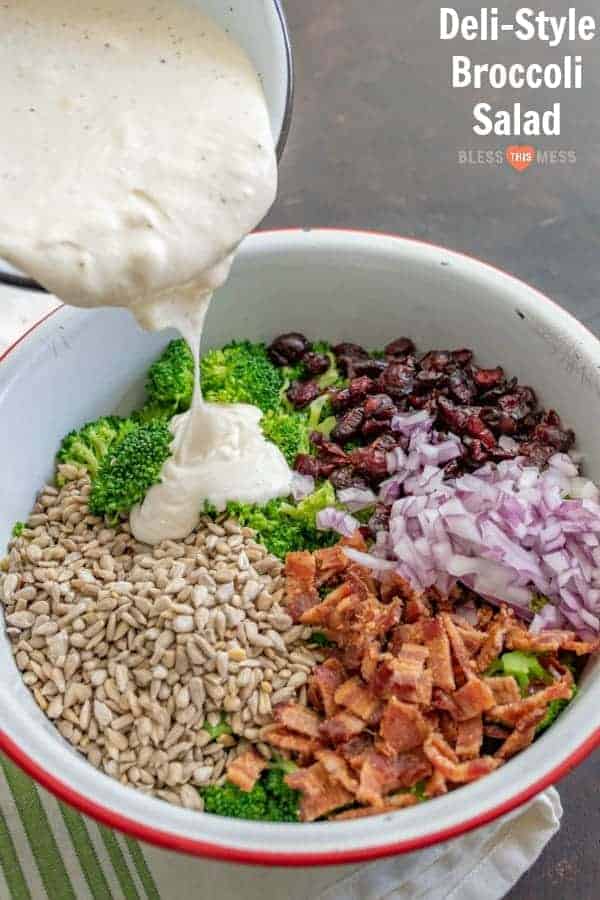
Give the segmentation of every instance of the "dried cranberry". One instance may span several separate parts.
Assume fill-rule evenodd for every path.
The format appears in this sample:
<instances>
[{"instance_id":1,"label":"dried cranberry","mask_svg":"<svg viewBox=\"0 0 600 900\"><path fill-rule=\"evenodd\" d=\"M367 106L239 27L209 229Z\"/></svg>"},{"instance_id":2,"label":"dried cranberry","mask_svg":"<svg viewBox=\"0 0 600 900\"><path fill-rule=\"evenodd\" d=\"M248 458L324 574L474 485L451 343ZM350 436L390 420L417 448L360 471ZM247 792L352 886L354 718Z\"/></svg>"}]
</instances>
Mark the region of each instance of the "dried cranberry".
<instances>
[{"instance_id":1,"label":"dried cranberry","mask_svg":"<svg viewBox=\"0 0 600 900\"><path fill-rule=\"evenodd\" d=\"M298 409L306 407L319 396L320 390L317 384L312 381L300 382L302 381L293 381L286 394L291 404Z\"/></svg>"},{"instance_id":2,"label":"dried cranberry","mask_svg":"<svg viewBox=\"0 0 600 900\"><path fill-rule=\"evenodd\" d=\"M388 475L387 460L387 454L385 450L375 448L373 444L353 450L349 455L351 464L360 471L364 473L374 480L380 480L384 478Z\"/></svg>"},{"instance_id":3,"label":"dried cranberry","mask_svg":"<svg viewBox=\"0 0 600 900\"><path fill-rule=\"evenodd\" d=\"M392 363L381 375L379 382L381 392L387 394L393 398L400 398L408 396L413 393L415 383L414 372L411 368L402 363Z\"/></svg>"},{"instance_id":4,"label":"dried cranberry","mask_svg":"<svg viewBox=\"0 0 600 900\"><path fill-rule=\"evenodd\" d=\"M414 352L415 346L412 340L406 337L401 337L390 343L385 348L385 352L386 356L397 357L405 357Z\"/></svg>"},{"instance_id":5,"label":"dried cranberry","mask_svg":"<svg viewBox=\"0 0 600 900\"><path fill-rule=\"evenodd\" d=\"M391 434L385 434L376 439L371 445L372 449L379 450L389 451L395 448L398 442L395 436Z\"/></svg>"},{"instance_id":6,"label":"dried cranberry","mask_svg":"<svg viewBox=\"0 0 600 900\"><path fill-rule=\"evenodd\" d=\"M517 431L517 425L514 419L509 415L498 409L489 407L483 410L482 415L483 421L494 431L500 434L511 435Z\"/></svg>"},{"instance_id":7,"label":"dried cranberry","mask_svg":"<svg viewBox=\"0 0 600 900\"><path fill-rule=\"evenodd\" d=\"M481 390L487 390L496 387L504 381L504 371L501 366L493 369L475 369L473 372L474 381Z\"/></svg>"},{"instance_id":8,"label":"dried cranberry","mask_svg":"<svg viewBox=\"0 0 600 900\"><path fill-rule=\"evenodd\" d=\"M432 369L436 371L446 371L452 360L451 354L446 351L436 351L438 350L427 353L420 361L420 365L421 369Z\"/></svg>"},{"instance_id":9,"label":"dried cranberry","mask_svg":"<svg viewBox=\"0 0 600 900\"><path fill-rule=\"evenodd\" d=\"M486 448L494 447L496 444L496 440L492 432L485 424L479 416L473 415L467 419L466 426L467 433L472 437L478 439Z\"/></svg>"},{"instance_id":10,"label":"dried cranberry","mask_svg":"<svg viewBox=\"0 0 600 900\"><path fill-rule=\"evenodd\" d=\"M498 405L501 410L511 416L517 421L525 419L532 411L533 405L527 402L526 398L520 392L516 391L514 393L503 396L498 399Z\"/></svg>"},{"instance_id":11,"label":"dried cranberry","mask_svg":"<svg viewBox=\"0 0 600 900\"><path fill-rule=\"evenodd\" d=\"M376 383L372 379L365 375L352 379L349 383L348 387L351 403L356 404L362 402L367 395L374 392L376 389Z\"/></svg>"},{"instance_id":12,"label":"dried cranberry","mask_svg":"<svg viewBox=\"0 0 600 900\"><path fill-rule=\"evenodd\" d=\"M550 458L554 455L556 451L554 447L542 444L538 442L533 441L521 444L519 450L520 454L526 456L531 463L538 468L542 468L546 466Z\"/></svg>"},{"instance_id":13,"label":"dried cranberry","mask_svg":"<svg viewBox=\"0 0 600 900\"><path fill-rule=\"evenodd\" d=\"M324 439L318 445L318 454L319 460L328 463L334 463L336 467L348 463L348 456L340 446L332 441L328 441Z\"/></svg>"},{"instance_id":14,"label":"dried cranberry","mask_svg":"<svg viewBox=\"0 0 600 900\"><path fill-rule=\"evenodd\" d=\"M457 401L462 404L470 404L474 401L477 392L472 380L464 371L458 369L449 375L449 386L450 392Z\"/></svg>"},{"instance_id":15,"label":"dried cranberry","mask_svg":"<svg viewBox=\"0 0 600 900\"><path fill-rule=\"evenodd\" d=\"M352 405L353 399L351 392L347 387L343 389L330 391L329 396L332 407L335 411L340 411Z\"/></svg>"},{"instance_id":16,"label":"dried cranberry","mask_svg":"<svg viewBox=\"0 0 600 900\"><path fill-rule=\"evenodd\" d=\"M361 428L361 434L366 438L371 439L383 433L388 430L390 426L389 421L372 418L365 420Z\"/></svg>"},{"instance_id":17,"label":"dried cranberry","mask_svg":"<svg viewBox=\"0 0 600 900\"><path fill-rule=\"evenodd\" d=\"M366 398L363 408L366 418L374 418L388 420L396 413L397 409L391 397L385 394L376 394Z\"/></svg>"},{"instance_id":18,"label":"dried cranberry","mask_svg":"<svg viewBox=\"0 0 600 900\"><path fill-rule=\"evenodd\" d=\"M299 454L296 458L294 465L295 470L304 475L312 476L314 478L318 478L320 473L320 468L319 461L314 457L308 454Z\"/></svg>"},{"instance_id":19,"label":"dried cranberry","mask_svg":"<svg viewBox=\"0 0 600 900\"><path fill-rule=\"evenodd\" d=\"M268 350L269 355L271 359L276 365L285 366L299 362L305 353L310 349L310 345L306 337L300 333L293 332L281 335L272 342Z\"/></svg>"},{"instance_id":20,"label":"dried cranberry","mask_svg":"<svg viewBox=\"0 0 600 900\"><path fill-rule=\"evenodd\" d=\"M350 465L344 465L337 469L331 474L330 479L333 485L337 490L341 490L349 488L365 489L369 487L367 479L362 476Z\"/></svg>"},{"instance_id":21,"label":"dried cranberry","mask_svg":"<svg viewBox=\"0 0 600 900\"><path fill-rule=\"evenodd\" d=\"M467 447L469 458L479 466L488 461L488 453L480 440L465 437L464 442Z\"/></svg>"},{"instance_id":22,"label":"dried cranberry","mask_svg":"<svg viewBox=\"0 0 600 900\"><path fill-rule=\"evenodd\" d=\"M316 353L311 351L304 354L302 361L305 366L308 373L312 376L316 376L326 373L330 367L331 363L330 358L324 354Z\"/></svg>"},{"instance_id":23,"label":"dried cranberry","mask_svg":"<svg viewBox=\"0 0 600 900\"><path fill-rule=\"evenodd\" d=\"M377 377L386 369L387 365L386 361L379 359L369 358L367 359L350 359L347 363L346 370L349 377L353 378L361 376L366 376Z\"/></svg>"},{"instance_id":24,"label":"dried cranberry","mask_svg":"<svg viewBox=\"0 0 600 900\"><path fill-rule=\"evenodd\" d=\"M449 398L439 397L438 402L438 409L442 419L451 429L460 434L466 430L468 418L471 413L469 408L462 408L455 406Z\"/></svg>"},{"instance_id":25,"label":"dried cranberry","mask_svg":"<svg viewBox=\"0 0 600 900\"><path fill-rule=\"evenodd\" d=\"M332 439L342 444L346 443L351 440L357 435L363 423L365 416L364 411L359 407L355 407L343 415L338 421L331 434Z\"/></svg>"},{"instance_id":26,"label":"dried cranberry","mask_svg":"<svg viewBox=\"0 0 600 900\"><path fill-rule=\"evenodd\" d=\"M336 357L368 358L369 354L363 347L357 344L349 342L343 342L332 347L332 351Z\"/></svg>"},{"instance_id":27,"label":"dried cranberry","mask_svg":"<svg viewBox=\"0 0 600 900\"><path fill-rule=\"evenodd\" d=\"M416 379L419 385L428 387L439 386L447 383L448 377L446 373L432 369L426 369L421 371L416 375Z\"/></svg>"},{"instance_id":28,"label":"dried cranberry","mask_svg":"<svg viewBox=\"0 0 600 900\"><path fill-rule=\"evenodd\" d=\"M473 358L473 352L469 349L462 349L456 350L451 352L452 361L457 365L462 368L467 366L471 362Z\"/></svg>"},{"instance_id":29,"label":"dried cranberry","mask_svg":"<svg viewBox=\"0 0 600 900\"><path fill-rule=\"evenodd\" d=\"M563 430L560 425L552 424L548 424L543 420L535 429L532 436L534 441L549 445L555 449L564 453L569 451L575 442L575 433L571 430Z\"/></svg>"}]
</instances>

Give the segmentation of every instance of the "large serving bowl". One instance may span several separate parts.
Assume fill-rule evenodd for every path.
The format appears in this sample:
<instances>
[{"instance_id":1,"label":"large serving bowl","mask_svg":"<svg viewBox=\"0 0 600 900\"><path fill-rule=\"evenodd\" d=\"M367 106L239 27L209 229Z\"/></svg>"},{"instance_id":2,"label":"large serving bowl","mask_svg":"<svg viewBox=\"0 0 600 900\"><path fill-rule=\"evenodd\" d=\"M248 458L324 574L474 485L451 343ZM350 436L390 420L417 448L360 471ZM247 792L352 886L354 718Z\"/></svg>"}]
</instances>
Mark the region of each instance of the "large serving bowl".
<instances>
[{"instance_id":1,"label":"large serving bowl","mask_svg":"<svg viewBox=\"0 0 600 900\"><path fill-rule=\"evenodd\" d=\"M400 335L410 335L422 349L471 346L482 365L503 364L507 371L535 387L544 405L555 407L578 434L587 474L600 480L600 344L579 322L535 290L482 262L414 241L374 234L318 230L262 233L245 240L230 280L215 299L209 315L204 346L219 345L232 338L269 339L280 332L298 329L313 337L356 340L368 346L380 346ZM484 779L438 799L396 813L355 821L299 825L254 823L220 818L185 810L139 793L98 772L67 744L41 712L21 681L6 636L0 636L0 748L43 785L79 809L113 827L171 849L228 860L276 864L314 865L358 861L416 849L466 832L512 810L566 774L600 742L600 667L597 660L588 664L578 696L558 722L530 748ZM116 310L89 312L60 308L11 349L0 366L0 410L3 438L0 451L0 543L7 543L13 522L26 517L39 487L52 475L54 454L62 436L72 428L103 413L130 407L141 397L143 374L171 335L143 333L128 313Z\"/></svg>"}]
</instances>

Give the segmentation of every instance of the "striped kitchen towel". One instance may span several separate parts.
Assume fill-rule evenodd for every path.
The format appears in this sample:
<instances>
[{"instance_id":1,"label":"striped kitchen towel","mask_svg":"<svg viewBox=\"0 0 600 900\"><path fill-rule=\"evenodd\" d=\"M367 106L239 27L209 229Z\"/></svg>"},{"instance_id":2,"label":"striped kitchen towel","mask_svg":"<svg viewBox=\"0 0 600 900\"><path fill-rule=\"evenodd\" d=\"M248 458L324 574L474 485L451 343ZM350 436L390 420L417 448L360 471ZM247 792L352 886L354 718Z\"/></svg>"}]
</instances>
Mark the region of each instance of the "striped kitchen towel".
<instances>
[{"instance_id":1,"label":"striped kitchen towel","mask_svg":"<svg viewBox=\"0 0 600 900\"><path fill-rule=\"evenodd\" d=\"M196 900L204 897L226 900L335 900L499 900L524 873L558 829L562 812L557 792L551 789L514 814L454 841L427 850L366 865L302 870L252 868L187 857L139 843L84 817L46 792L6 759L0 756L0 900Z\"/></svg>"}]
</instances>

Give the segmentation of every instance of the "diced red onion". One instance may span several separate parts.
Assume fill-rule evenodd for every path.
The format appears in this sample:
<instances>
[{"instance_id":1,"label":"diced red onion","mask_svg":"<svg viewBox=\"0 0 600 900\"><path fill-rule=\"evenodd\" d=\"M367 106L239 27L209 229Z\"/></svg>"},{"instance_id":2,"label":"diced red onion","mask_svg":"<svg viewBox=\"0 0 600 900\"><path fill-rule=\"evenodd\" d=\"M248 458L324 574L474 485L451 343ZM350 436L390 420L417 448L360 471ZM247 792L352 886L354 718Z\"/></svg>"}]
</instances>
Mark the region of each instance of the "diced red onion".
<instances>
[{"instance_id":1,"label":"diced red onion","mask_svg":"<svg viewBox=\"0 0 600 900\"><path fill-rule=\"evenodd\" d=\"M363 566L381 574L382 572L395 570L396 566L395 562L387 560L362 552L350 547L345 547L344 552L349 558Z\"/></svg>"},{"instance_id":2,"label":"diced red onion","mask_svg":"<svg viewBox=\"0 0 600 900\"><path fill-rule=\"evenodd\" d=\"M291 485L291 493L296 503L313 493L315 489L315 481L313 477L309 475L304 475L298 472L294 472L292 476Z\"/></svg>"},{"instance_id":3,"label":"diced red onion","mask_svg":"<svg viewBox=\"0 0 600 900\"><path fill-rule=\"evenodd\" d=\"M373 491L369 489L353 488L346 488L337 492L337 499L352 512L360 511L368 508L372 506L377 502L377 498Z\"/></svg>"},{"instance_id":4,"label":"diced red onion","mask_svg":"<svg viewBox=\"0 0 600 900\"><path fill-rule=\"evenodd\" d=\"M317 513L316 520L318 530L332 530L345 537L351 537L360 526L360 523L350 514L332 507L327 507Z\"/></svg>"},{"instance_id":5,"label":"diced red onion","mask_svg":"<svg viewBox=\"0 0 600 900\"><path fill-rule=\"evenodd\" d=\"M399 413L392 418L391 426L392 430L406 436L410 436L417 430L432 431L434 420L426 410L421 411L409 413Z\"/></svg>"}]
</instances>

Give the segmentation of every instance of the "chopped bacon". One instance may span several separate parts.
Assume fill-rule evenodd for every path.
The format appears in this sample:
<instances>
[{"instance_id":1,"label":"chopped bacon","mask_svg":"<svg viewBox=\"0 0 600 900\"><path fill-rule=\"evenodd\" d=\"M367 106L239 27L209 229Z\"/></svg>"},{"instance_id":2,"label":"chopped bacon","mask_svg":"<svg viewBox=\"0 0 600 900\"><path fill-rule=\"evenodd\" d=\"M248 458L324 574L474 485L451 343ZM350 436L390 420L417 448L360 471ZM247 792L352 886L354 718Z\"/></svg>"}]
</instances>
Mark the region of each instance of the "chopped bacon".
<instances>
[{"instance_id":1,"label":"chopped bacon","mask_svg":"<svg viewBox=\"0 0 600 900\"><path fill-rule=\"evenodd\" d=\"M436 769L427 781L425 785L424 793L427 798L432 798L446 794L448 791L446 780L440 771Z\"/></svg>"},{"instance_id":2,"label":"chopped bacon","mask_svg":"<svg viewBox=\"0 0 600 900\"><path fill-rule=\"evenodd\" d=\"M350 820L368 817L390 812L395 812L402 808L406 808L415 805L419 802L417 797L412 794L407 793L392 796L386 798L386 803L382 806L374 806L351 809L332 817L336 820Z\"/></svg>"},{"instance_id":3,"label":"chopped bacon","mask_svg":"<svg viewBox=\"0 0 600 900\"><path fill-rule=\"evenodd\" d=\"M502 609L492 623L476 661L478 671L482 673L486 671L494 660L500 656L503 650L505 638L512 620L512 616L508 613L506 609Z\"/></svg>"},{"instance_id":4,"label":"chopped bacon","mask_svg":"<svg viewBox=\"0 0 600 900\"><path fill-rule=\"evenodd\" d=\"M320 598L316 586L316 564L314 556L306 551L287 553L285 566L286 586L286 604L287 610L292 619L297 622L308 609L320 603Z\"/></svg>"},{"instance_id":5,"label":"chopped bacon","mask_svg":"<svg viewBox=\"0 0 600 900\"><path fill-rule=\"evenodd\" d=\"M285 776L285 781L290 788L301 792L300 807L300 817L302 821L313 821L322 817L353 802L354 796L336 781L331 778L322 762L317 762L310 767L297 770Z\"/></svg>"},{"instance_id":6,"label":"chopped bacon","mask_svg":"<svg viewBox=\"0 0 600 900\"><path fill-rule=\"evenodd\" d=\"M512 676L495 676L493 677L487 677L483 679L485 683L490 689L494 697L494 701L496 705L504 705L510 703L518 702L521 698L521 694L516 679Z\"/></svg>"},{"instance_id":7,"label":"chopped bacon","mask_svg":"<svg viewBox=\"0 0 600 900\"><path fill-rule=\"evenodd\" d=\"M342 684L337 690L334 697L336 704L344 707L370 725L376 724L381 717L382 706L381 701L370 693L363 684L360 677L355 676Z\"/></svg>"},{"instance_id":8,"label":"chopped bacon","mask_svg":"<svg viewBox=\"0 0 600 900\"><path fill-rule=\"evenodd\" d=\"M412 590L409 583L400 575L394 571L385 571L382 575L380 583L380 595L383 602L388 603L394 600L406 600L410 595Z\"/></svg>"},{"instance_id":9,"label":"chopped bacon","mask_svg":"<svg viewBox=\"0 0 600 900\"><path fill-rule=\"evenodd\" d=\"M464 677L468 679L473 672L473 664L470 659L469 655L462 637L450 614L446 613L442 613L441 618L451 644L452 652L457 664L462 672Z\"/></svg>"},{"instance_id":10,"label":"chopped bacon","mask_svg":"<svg viewBox=\"0 0 600 900\"><path fill-rule=\"evenodd\" d=\"M317 713L300 704L294 703L284 703L275 707L274 712L274 719L282 725L293 731L312 738L319 738L319 733L320 719Z\"/></svg>"},{"instance_id":11,"label":"chopped bacon","mask_svg":"<svg viewBox=\"0 0 600 900\"><path fill-rule=\"evenodd\" d=\"M456 745L458 734L458 725L452 715L445 711L440 711L438 714L438 720L437 725L438 729L442 734L447 742L452 746Z\"/></svg>"},{"instance_id":12,"label":"chopped bacon","mask_svg":"<svg viewBox=\"0 0 600 900\"><path fill-rule=\"evenodd\" d=\"M261 774L268 764L263 757L258 754L255 750L251 749L243 753L234 760L227 768L227 779L246 793L253 789Z\"/></svg>"},{"instance_id":13,"label":"chopped bacon","mask_svg":"<svg viewBox=\"0 0 600 900\"><path fill-rule=\"evenodd\" d=\"M338 687L346 680L346 672L340 661L332 657L314 668L309 681L309 695L314 705L323 710L326 717L333 716L339 710L334 698Z\"/></svg>"},{"instance_id":14,"label":"chopped bacon","mask_svg":"<svg viewBox=\"0 0 600 900\"><path fill-rule=\"evenodd\" d=\"M335 744L347 742L353 737L365 729L366 725L365 720L347 712L339 712L321 724L320 731L322 736Z\"/></svg>"},{"instance_id":15,"label":"chopped bacon","mask_svg":"<svg viewBox=\"0 0 600 900\"><path fill-rule=\"evenodd\" d=\"M431 677L430 672L428 678L424 677L424 663L428 655L427 648L412 644L404 644L399 655L395 658L389 654L382 655L372 681L372 687L375 694L385 699L395 696L408 702L418 702L431 684Z\"/></svg>"},{"instance_id":16,"label":"chopped bacon","mask_svg":"<svg viewBox=\"0 0 600 900\"><path fill-rule=\"evenodd\" d=\"M423 778L428 776L431 772L431 767L422 753L405 753L393 758L388 757L381 753L373 752L367 756L361 770L360 783L357 799L366 805L378 806L384 803L383 797L393 791L411 787Z\"/></svg>"},{"instance_id":17,"label":"chopped bacon","mask_svg":"<svg viewBox=\"0 0 600 900\"><path fill-rule=\"evenodd\" d=\"M359 785L358 781L354 776L349 769L345 759L339 753L329 750L322 750L317 753L316 757L323 765L332 779L340 784L351 793L356 794Z\"/></svg>"},{"instance_id":18,"label":"chopped bacon","mask_svg":"<svg viewBox=\"0 0 600 900\"><path fill-rule=\"evenodd\" d=\"M412 624L404 623L401 624L393 630L388 646L389 651L393 654L397 654L405 642L409 643L422 644L425 642L424 633L424 621L420 621Z\"/></svg>"},{"instance_id":19,"label":"chopped bacon","mask_svg":"<svg viewBox=\"0 0 600 900\"><path fill-rule=\"evenodd\" d=\"M386 744L396 752L406 752L422 745L425 738L429 733L430 727L417 706L399 701L396 697L391 697L387 704L381 720L380 733Z\"/></svg>"},{"instance_id":20,"label":"chopped bacon","mask_svg":"<svg viewBox=\"0 0 600 900\"><path fill-rule=\"evenodd\" d=\"M295 752L303 756L310 756L319 746L318 742L293 732L282 726L275 725L269 726L263 731L263 740L267 743L278 748Z\"/></svg>"},{"instance_id":21,"label":"chopped bacon","mask_svg":"<svg viewBox=\"0 0 600 900\"><path fill-rule=\"evenodd\" d=\"M365 682L370 683L375 673L381 652L379 644L375 641L371 641L367 645L363 652L360 669L362 678Z\"/></svg>"},{"instance_id":22,"label":"chopped bacon","mask_svg":"<svg viewBox=\"0 0 600 900\"><path fill-rule=\"evenodd\" d=\"M440 772L446 780L455 783L467 783L475 780L491 772L501 764L500 760L486 756L460 763L456 762L456 756L440 734L433 734L428 737L424 744L424 752L436 770Z\"/></svg>"},{"instance_id":23,"label":"chopped bacon","mask_svg":"<svg viewBox=\"0 0 600 900\"><path fill-rule=\"evenodd\" d=\"M570 699L572 692L572 685L567 679L563 679L528 697L517 702L495 706L489 710L489 718L500 723L510 725L516 725L519 720L534 710L545 709L552 700L561 699Z\"/></svg>"},{"instance_id":24,"label":"chopped bacon","mask_svg":"<svg viewBox=\"0 0 600 900\"><path fill-rule=\"evenodd\" d=\"M431 617L431 608L425 594L421 593L413 592L413 595L407 600L405 608L405 618L406 622L411 623L417 622L424 618Z\"/></svg>"},{"instance_id":25,"label":"chopped bacon","mask_svg":"<svg viewBox=\"0 0 600 900\"><path fill-rule=\"evenodd\" d=\"M422 622L422 634L429 651L429 665L432 673L433 685L447 691L452 691L456 688L452 665L449 640L446 632L438 619L431 619Z\"/></svg>"},{"instance_id":26,"label":"chopped bacon","mask_svg":"<svg viewBox=\"0 0 600 900\"><path fill-rule=\"evenodd\" d=\"M363 732L349 740L337 746L337 750L354 770L360 770L368 753L373 750L373 738L371 734Z\"/></svg>"},{"instance_id":27,"label":"chopped bacon","mask_svg":"<svg viewBox=\"0 0 600 900\"><path fill-rule=\"evenodd\" d=\"M454 693L452 697L457 709L457 721L463 721L469 719L482 713L494 706L495 701L493 693L485 682L478 678L472 677L459 689Z\"/></svg>"},{"instance_id":28,"label":"chopped bacon","mask_svg":"<svg viewBox=\"0 0 600 900\"><path fill-rule=\"evenodd\" d=\"M512 733L504 742L495 755L499 759L505 760L513 756L530 745L534 739L537 727L544 718L546 713L545 709L537 709L524 716L518 721L516 726Z\"/></svg>"},{"instance_id":29,"label":"chopped bacon","mask_svg":"<svg viewBox=\"0 0 600 900\"><path fill-rule=\"evenodd\" d=\"M481 714L458 723L456 745L455 749L457 756L461 759L473 759L479 756L483 739L483 723Z\"/></svg>"},{"instance_id":30,"label":"chopped bacon","mask_svg":"<svg viewBox=\"0 0 600 900\"><path fill-rule=\"evenodd\" d=\"M484 735L495 740L505 740L510 734L509 730L503 727L496 724L485 724L484 729Z\"/></svg>"},{"instance_id":31,"label":"chopped bacon","mask_svg":"<svg viewBox=\"0 0 600 900\"><path fill-rule=\"evenodd\" d=\"M569 650L574 652L578 655L585 655L597 651L600 645L600 641L596 640L589 642L579 640L573 631L561 630L547 630L534 634L516 625L508 632L507 645L511 649L537 653L555 653L560 650Z\"/></svg>"},{"instance_id":32,"label":"chopped bacon","mask_svg":"<svg viewBox=\"0 0 600 900\"><path fill-rule=\"evenodd\" d=\"M305 609L300 616L300 623L310 625L323 625L327 626L330 618L337 608L341 601L350 596L352 592L350 586L344 583L330 592L322 601L319 597L316 603Z\"/></svg>"}]
</instances>

